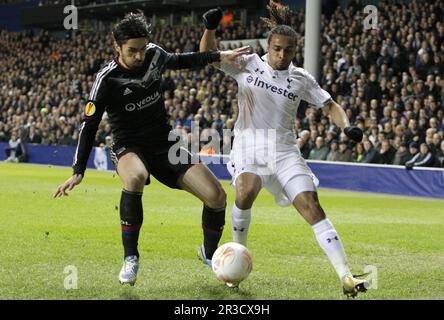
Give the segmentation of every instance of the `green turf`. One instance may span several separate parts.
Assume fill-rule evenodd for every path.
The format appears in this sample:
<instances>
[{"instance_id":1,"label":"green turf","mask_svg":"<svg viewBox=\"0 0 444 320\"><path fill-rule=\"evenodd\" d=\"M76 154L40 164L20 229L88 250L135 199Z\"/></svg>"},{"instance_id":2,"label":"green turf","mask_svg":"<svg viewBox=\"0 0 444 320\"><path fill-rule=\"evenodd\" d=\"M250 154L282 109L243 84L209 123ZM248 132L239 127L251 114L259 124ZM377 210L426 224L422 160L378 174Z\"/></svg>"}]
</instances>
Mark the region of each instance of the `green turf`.
<instances>
[{"instance_id":1,"label":"green turf","mask_svg":"<svg viewBox=\"0 0 444 320\"><path fill-rule=\"evenodd\" d=\"M217 281L210 270L196 259L197 248L201 240L201 203L186 192L168 189L155 180L144 192L144 223L140 239L141 267L137 284L133 288L119 286L117 279L122 260L119 218L120 181L113 173L88 170L84 181L67 197L54 200L52 194L56 187L70 175L71 169L58 167L0 163L0 299L343 299L337 277L317 243L311 229L291 207L283 209L274 204L273 198L263 190L254 206L249 240L254 262L253 272L238 290L232 290ZM319 194L321 203L343 240L353 272L361 273L368 264L377 268L378 288L358 297L362 299L444 299L444 201L429 199L339 191L320 189ZM78 271L78 290L64 289L65 267L74 265ZM233 189L224 181L230 208L234 199ZM222 242L230 241L230 211Z\"/></svg>"}]
</instances>

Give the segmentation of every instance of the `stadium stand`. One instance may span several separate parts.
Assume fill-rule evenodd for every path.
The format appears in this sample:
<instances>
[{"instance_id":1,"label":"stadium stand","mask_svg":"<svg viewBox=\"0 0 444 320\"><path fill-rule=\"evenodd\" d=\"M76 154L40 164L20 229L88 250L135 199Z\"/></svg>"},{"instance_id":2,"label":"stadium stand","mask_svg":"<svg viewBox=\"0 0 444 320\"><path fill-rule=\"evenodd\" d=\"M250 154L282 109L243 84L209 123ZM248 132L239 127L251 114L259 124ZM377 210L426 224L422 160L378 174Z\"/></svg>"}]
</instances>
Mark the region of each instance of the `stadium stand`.
<instances>
[{"instance_id":1,"label":"stadium stand","mask_svg":"<svg viewBox=\"0 0 444 320\"><path fill-rule=\"evenodd\" d=\"M351 121L362 128L365 133L363 142L355 145L332 124L324 113L302 104L295 126L305 156L336 161L347 161L403 165L414 157L422 160L426 155L415 155L422 152L420 146L424 144L423 152L431 154L432 160L420 162L420 165L444 167L444 0L437 1L379 2L378 29L364 31L361 23L362 9L355 0L346 7L338 7L329 15L322 15L321 62L320 84L344 108ZM96 73L102 64L114 57L110 33L81 31L61 37L47 32L9 32L2 30L0 35L0 141L8 142L15 132L23 143L38 143L46 145L76 145L84 106ZM232 129L237 113L236 82L219 71L209 66L199 70L165 71L163 84L165 103L170 115L170 122L174 129L188 136L192 121L199 125L204 136L214 129L221 135L223 129ZM165 26L153 28L152 41L171 52L183 52L196 51L203 31L200 25L188 26ZM260 21L251 21L245 27L237 23L220 27L217 34L220 40L266 39L266 27ZM299 35L295 64L303 67L304 32L303 11L297 11L292 23ZM111 134L109 125L105 117L97 134L96 147L105 142ZM256 46L257 54L264 55L264 48ZM1 1L1 5L15 1Z\"/></svg>"}]
</instances>

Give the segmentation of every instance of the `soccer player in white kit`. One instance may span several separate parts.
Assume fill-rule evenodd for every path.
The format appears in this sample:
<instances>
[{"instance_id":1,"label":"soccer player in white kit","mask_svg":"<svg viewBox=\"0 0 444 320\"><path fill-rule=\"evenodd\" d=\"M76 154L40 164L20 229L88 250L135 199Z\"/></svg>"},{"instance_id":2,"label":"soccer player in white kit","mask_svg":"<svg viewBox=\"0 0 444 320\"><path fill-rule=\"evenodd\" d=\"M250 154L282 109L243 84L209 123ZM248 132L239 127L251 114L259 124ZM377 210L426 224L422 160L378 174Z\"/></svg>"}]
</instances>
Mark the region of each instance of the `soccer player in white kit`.
<instances>
[{"instance_id":1,"label":"soccer player in white kit","mask_svg":"<svg viewBox=\"0 0 444 320\"><path fill-rule=\"evenodd\" d=\"M344 131L347 136L358 142L362 140L362 130L356 127L351 127L348 118L343 110L306 70L294 66L292 62L296 53L296 32L288 25L277 25L271 29L268 39L268 53L261 58L256 54L247 55L238 60L238 68L224 64L212 64L235 79L238 84L239 115L235 125L233 146L228 166L236 192L236 198L232 210L232 229L234 241L246 245L252 205L262 187L274 195L277 203L282 206L293 205L302 216L312 227L318 242L338 274L345 295L354 297L360 292L366 292L369 282L353 276L348 266L345 252L341 241L331 222L327 218L319 203L316 188L318 181L305 162L296 144L296 137L293 131L293 125L299 103L304 100L318 108L326 108L333 122ZM206 28L200 43L200 51L217 50L215 31L223 15L219 8L207 11L203 16Z\"/></svg>"}]
</instances>

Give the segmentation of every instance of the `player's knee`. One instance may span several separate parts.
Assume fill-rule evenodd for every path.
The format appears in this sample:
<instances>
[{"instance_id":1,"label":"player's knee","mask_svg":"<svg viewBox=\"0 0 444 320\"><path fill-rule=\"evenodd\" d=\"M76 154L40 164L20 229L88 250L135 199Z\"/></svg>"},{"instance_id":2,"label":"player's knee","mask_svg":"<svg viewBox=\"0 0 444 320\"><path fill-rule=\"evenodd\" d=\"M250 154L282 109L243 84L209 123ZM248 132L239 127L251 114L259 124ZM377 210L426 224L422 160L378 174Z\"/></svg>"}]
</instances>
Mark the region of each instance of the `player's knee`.
<instances>
[{"instance_id":1,"label":"player's knee","mask_svg":"<svg viewBox=\"0 0 444 320\"><path fill-rule=\"evenodd\" d=\"M209 192L206 202L205 200L205 205L210 208L214 209L221 208L225 206L227 197L226 193L222 187L221 185L217 185L210 189Z\"/></svg>"},{"instance_id":2,"label":"player's knee","mask_svg":"<svg viewBox=\"0 0 444 320\"><path fill-rule=\"evenodd\" d=\"M318 200L316 193L309 192L305 192L299 194L296 199L295 205L298 210L305 218L308 222L312 225L326 218L325 214Z\"/></svg>"},{"instance_id":3,"label":"player's knee","mask_svg":"<svg viewBox=\"0 0 444 320\"><path fill-rule=\"evenodd\" d=\"M134 172L127 175L124 182L125 182L125 188L129 191L138 191L143 188L148 177L145 172Z\"/></svg>"},{"instance_id":4,"label":"player's knee","mask_svg":"<svg viewBox=\"0 0 444 320\"><path fill-rule=\"evenodd\" d=\"M311 219L310 224L314 224L325 219L326 217L325 213L320 205L318 201L316 201L312 200L307 203L307 210Z\"/></svg>"},{"instance_id":5,"label":"player's knee","mask_svg":"<svg viewBox=\"0 0 444 320\"><path fill-rule=\"evenodd\" d=\"M327 218L325 214L321 207L319 207L313 210L314 215L313 213L312 217L312 223L310 224L314 224L319 222Z\"/></svg>"},{"instance_id":6,"label":"player's knee","mask_svg":"<svg viewBox=\"0 0 444 320\"><path fill-rule=\"evenodd\" d=\"M251 208L255 199L256 195L255 189L253 188L246 188L244 187L237 191L236 196L236 203L237 207L244 210L247 209Z\"/></svg>"}]
</instances>

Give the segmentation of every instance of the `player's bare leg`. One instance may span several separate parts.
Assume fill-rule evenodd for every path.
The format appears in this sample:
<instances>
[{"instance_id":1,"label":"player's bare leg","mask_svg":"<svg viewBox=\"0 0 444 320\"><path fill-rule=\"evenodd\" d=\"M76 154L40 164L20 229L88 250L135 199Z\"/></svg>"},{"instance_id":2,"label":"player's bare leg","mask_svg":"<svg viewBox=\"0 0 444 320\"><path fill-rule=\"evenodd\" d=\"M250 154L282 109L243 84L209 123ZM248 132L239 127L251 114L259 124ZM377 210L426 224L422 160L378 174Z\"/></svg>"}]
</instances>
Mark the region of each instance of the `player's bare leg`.
<instances>
[{"instance_id":1,"label":"player's bare leg","mask_svg":"<svg viewBox=\"0 0 444 320\"><path fill-rule=\"evenodd\" d=\"M306 191L308 192L302 192L297 195L293 202L294 206L306 221L312 226L317 223L327 218L326 217L325 213L320 205L317 194L316 192Z\"/></svg>"},{"instance_id":2,"label":"player's bare leg","mask_svg":"<svg viewBox=\"0 0 444 320\"><path fill-rule=\"evenodd\" d=\"M236 193L236 199L232 209L232 229L233 241L247 246L247 241L248 231L251 219L251 208L261 189L262 185L261 178L255 174L246 172L239 175L235 181Z\"/></svg>"},{"instance_id":3,"label":"player's bare leg","mask_svg":"<svg viewBox=\"0 0 444 320\"><path fill-rule=\"evenodd\" d=\"M149 174L144 164L140 158L134 152L129 152L119 158L118 162L117 167L118 174L124 186L124 189L131 192L143 192L144 186Z\"/></svg>"},{"instance_id":4,"label":"player's bare leg","mask_svg":"<svg viewBox=\"0 0 444 320\"><path fill-rule=\"evenodd\" d=\"M221 238L225 221L226 198L226 194L220 183L211 171L204 164L196 164L187 170L178 180L178 185L184 190L192 194L201 200L204 204L202 212L202 224L204 241L203 245L199 248L198 257L211 268L211 259L216 249Z\"/></svg>"},{"instance_id":5,"label":"player's bare leg","mask_svg":"<svg viewBox=\"0 0 444 320\"><path fill-rule=\"evenodd\" d=\"M139 234L143 221L142 195L144 186L149 174L140 158L134 152L129 152L120 157L117 166L117 170L124 186L121 196L120 207L120 212L122 235L122 241L124 249L124 262L119 275L119 280L121 284L125 284L134 285L136 281L139 267L139 261L138 242Z\"/></svg>"},{"instance_id":6,"label":"player's bare leg","mask_svg":"<svg viewBox=\"0 0 444 320\"><path fill-rule=\"evenodd\" d=\"M294 200L293 205L303 217L312 227L318 242L321 247L326 254L337 273L341 281L343 288L343 292L348 296L355 297L358 292L364 292L367 290L368 284L366 280L357 279L353 277L348 266L346 254L338 234L331 223L326 217L325 213L320 205L317 194L316 192L306 191L298 194Z\"/></svg>"},{"instance_id":7,"label":"player's bare leg","mask_svg":"<svg viewBox=\"0 0 444 320\"><path fill-rule=\"evenodd\" d=\"M233 241L246 246L247 242L248 231L251 219L251 208L260 191L262 186L262 182L260 177L253 173L246 172L241 174L237 177L235 182L236 198L232 208L232 233ZM232 283L226 282L226 285L231 288L237 288L239 283Z\"/></svg>"},{"instance_id":8,"label":"player's bare leg","mask_svg":"<svg viewBox=\"0 0 444 320\"><path fill-rule=\"evenodd\" d=\"M192 194L201 200L208 208L216 209L224 207L226 203L226 194L221 184L210 170L204 164L196 164L187 170L184 175L181 176L178 181L178 185L184 190Z\"/></svg>"}]
</instances>

